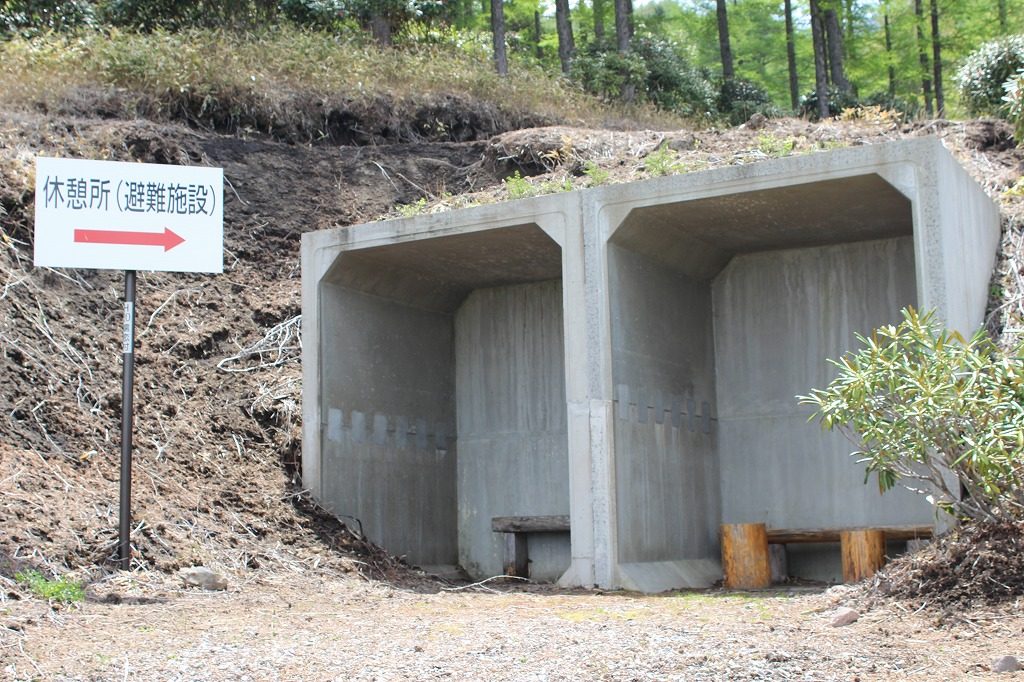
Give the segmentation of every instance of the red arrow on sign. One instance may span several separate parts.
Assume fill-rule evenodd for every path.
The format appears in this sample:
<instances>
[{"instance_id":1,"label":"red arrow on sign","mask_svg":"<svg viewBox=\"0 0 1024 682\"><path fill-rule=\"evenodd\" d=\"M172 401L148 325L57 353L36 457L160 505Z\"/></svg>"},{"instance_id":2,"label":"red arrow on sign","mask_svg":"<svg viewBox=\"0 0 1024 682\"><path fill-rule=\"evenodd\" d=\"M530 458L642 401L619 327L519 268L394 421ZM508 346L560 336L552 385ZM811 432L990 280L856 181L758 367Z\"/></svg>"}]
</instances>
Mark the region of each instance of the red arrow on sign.
<instances>
[{"instance_id":1,"label":"red arrow on sign","mask_svg":"<svg viewBox=\"0 0 1024 682\"><path fill-rule=\"evenodd\" d=\"M74 243L82 243L153 246L163 246L165 252L184 242L183 238L168 228L161 233L129 231L74 229Z\"/></svg>"}]
</instances>

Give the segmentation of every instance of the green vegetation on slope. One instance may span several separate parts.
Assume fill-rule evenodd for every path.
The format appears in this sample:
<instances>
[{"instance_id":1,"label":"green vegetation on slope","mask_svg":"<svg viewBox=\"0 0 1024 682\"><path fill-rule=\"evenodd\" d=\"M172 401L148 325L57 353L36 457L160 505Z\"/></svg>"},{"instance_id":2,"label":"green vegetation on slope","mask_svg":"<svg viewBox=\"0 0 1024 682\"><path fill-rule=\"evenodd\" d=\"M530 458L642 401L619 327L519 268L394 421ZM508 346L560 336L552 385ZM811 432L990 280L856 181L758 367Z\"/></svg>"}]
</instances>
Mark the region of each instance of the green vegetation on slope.
<instances>
[{"instance_id":1,"label":"green vegetation on slope","mask_svg":"<svg viewBox=\"0 0 1024 682\"><path fill-rule=\"evenodd\" d=\"M91 30L69 34L46 34L30 38L15 37L0 43L0 99L7 107L38 108L71 114L99 111L108 115L176 120L230 132L252 130L295 141L315 141L324 137L345 142L405 139L471 139L518 127L556 122L577 122L598 125L626 120L647 127L679 126L681 120L650 108L610 106L536 67L525 64L511 77L499 78L491 69L486 55L447 45L422 45L393 50L319 31L284 26L260 32L195 29L172 33L158 30L150 33ZM451 98L474 102L472 107L451 107ZM466 109L477 112L475 118L467 120Z\"/></svg>"}]
</instances>

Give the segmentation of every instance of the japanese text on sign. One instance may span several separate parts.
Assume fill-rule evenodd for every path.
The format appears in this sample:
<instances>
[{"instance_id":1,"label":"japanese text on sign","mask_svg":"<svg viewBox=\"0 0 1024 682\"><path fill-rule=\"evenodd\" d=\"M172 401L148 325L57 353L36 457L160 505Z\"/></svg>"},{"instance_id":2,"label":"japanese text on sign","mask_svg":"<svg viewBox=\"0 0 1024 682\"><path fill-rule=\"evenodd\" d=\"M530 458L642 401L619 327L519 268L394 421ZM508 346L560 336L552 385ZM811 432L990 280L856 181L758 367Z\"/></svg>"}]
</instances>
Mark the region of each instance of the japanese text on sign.
<instances>
[{"instance_id":1,"label":"japanese text on sign","mask_svg":"<svg viewBox=\"0 0 1024 682\"><path fill-rule=\"evenodd\" d=\"M168 183L120 180L114 193L117 208L123 212L177 215L213 215L216 207L216 193L213 185ZM46 176L43 186L44 208L109 211L110 206L111 184L110 180L94 178Z\"/></svg>"},{"instance_id":2,"label":"japanese text on sign","mask_svg":"<svg viewBox=\"0 0 1024 682\"><path fill-rule=\"evenodd\" d=\"M186 272L223 272L223 170L218 168L76 159L36 157L34 264L38 266Z\"/></svg>"}]
</instances>

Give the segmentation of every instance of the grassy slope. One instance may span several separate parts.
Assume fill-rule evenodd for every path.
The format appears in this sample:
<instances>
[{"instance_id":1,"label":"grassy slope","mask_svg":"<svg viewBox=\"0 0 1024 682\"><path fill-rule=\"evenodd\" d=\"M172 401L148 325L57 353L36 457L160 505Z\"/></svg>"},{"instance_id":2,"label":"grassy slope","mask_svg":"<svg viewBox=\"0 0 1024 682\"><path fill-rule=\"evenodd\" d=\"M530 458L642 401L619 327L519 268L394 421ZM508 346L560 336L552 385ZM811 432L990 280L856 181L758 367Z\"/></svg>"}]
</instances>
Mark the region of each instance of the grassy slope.
<instances>
[{"instance_id":1,"label":"grassy slope","mask_svg":"<svg viewBox=\"0 0 1024 682\"><path fill-rule=\"evenodd\" d=\"M678 127L682 121L647 108L611 106L583 93L568 82L525 64L516 64L510 76L502 79L493 72L488 55L472 48L431 45L386 49L317 32L284 27L256 34L196 30L179 33L84 32L73 36L53 36L0 43L0 100L8 107L31 108L61 113L176 120L225 132L250 131L274 134L280 140L312 142L327 138L348 143L421 139L460 141L536 124L559 122L596 126L611 124L650 127Z\"/></svg>"}]
</instances>

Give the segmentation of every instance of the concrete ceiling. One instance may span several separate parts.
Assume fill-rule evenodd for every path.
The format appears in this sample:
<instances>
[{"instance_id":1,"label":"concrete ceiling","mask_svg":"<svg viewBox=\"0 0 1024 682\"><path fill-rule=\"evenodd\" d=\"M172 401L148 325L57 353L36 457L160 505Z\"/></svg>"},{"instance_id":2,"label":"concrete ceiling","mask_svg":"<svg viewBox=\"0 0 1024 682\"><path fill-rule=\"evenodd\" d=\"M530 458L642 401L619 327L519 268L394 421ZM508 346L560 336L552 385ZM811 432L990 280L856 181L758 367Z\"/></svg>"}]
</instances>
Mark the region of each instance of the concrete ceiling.
<instances>
[{"instance_id":1,"label":"concrete ceiling","mask_svg":"<svg viewBox=\"0 0 1024 682\"><path fill-rule=\"evenodd\" d=\"M911 202L877 174L871 174L772 189L737 193L639 208L632 211L613 235L612 243L648 256L699 280L712 279L736 254L760 251L818 246L843 242L861 241L913 234Z\"/></svg>"},{"instance_id":2,"label":"concrete ceiling","mask_svg":"<svg viewBox=\"0 0 1024 682\"><path fill-rule=\"evenodd\" d=\"M518 226L430 239L408 241L377 247L343 252L324 280L332 283L430 310L454 312L469 293L476 289L562 278L562 256L560 246L535 224Z\"/></svg>"}]
</instances>

